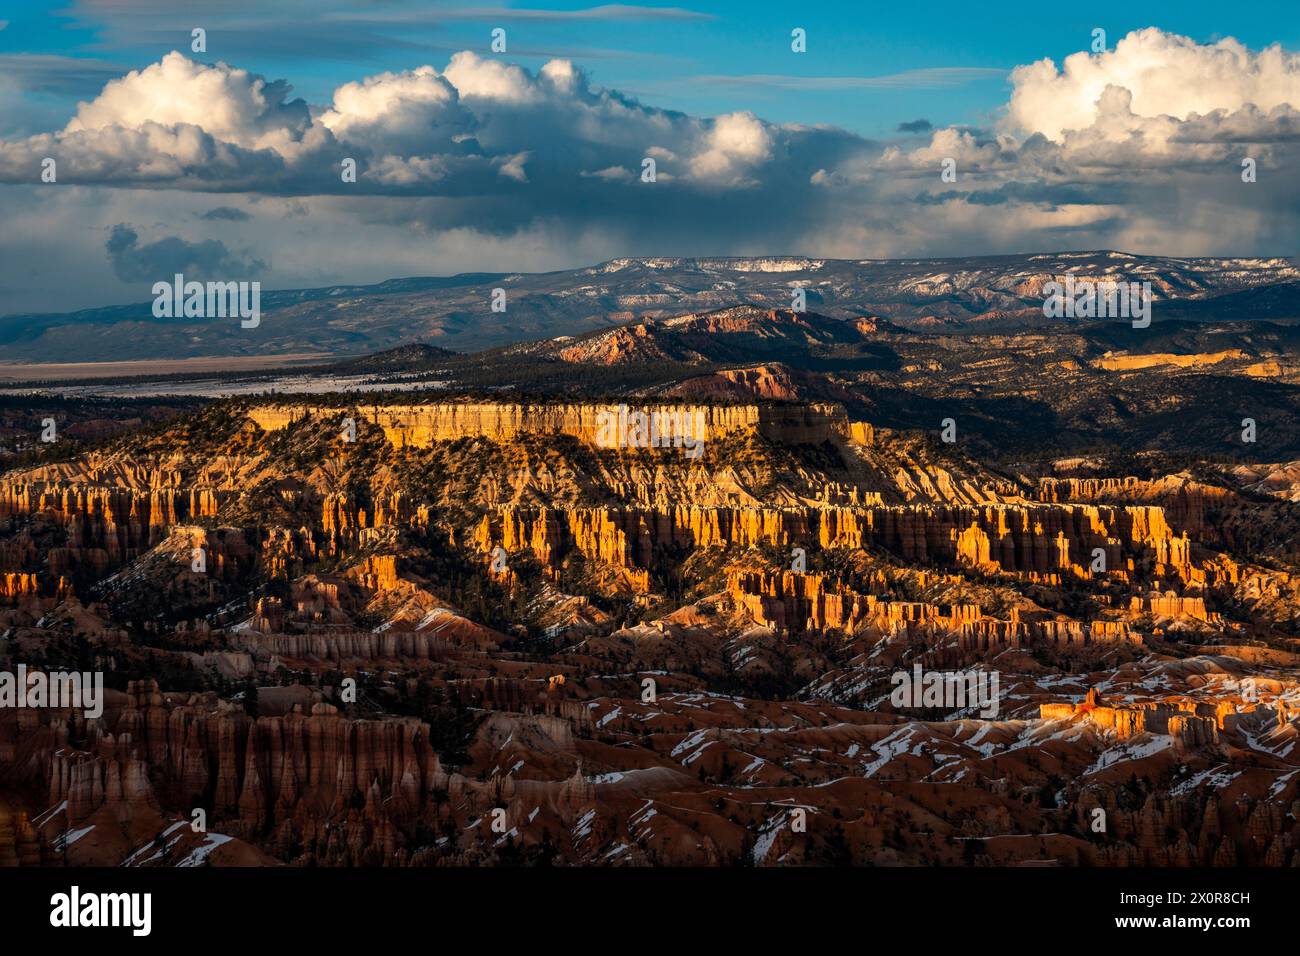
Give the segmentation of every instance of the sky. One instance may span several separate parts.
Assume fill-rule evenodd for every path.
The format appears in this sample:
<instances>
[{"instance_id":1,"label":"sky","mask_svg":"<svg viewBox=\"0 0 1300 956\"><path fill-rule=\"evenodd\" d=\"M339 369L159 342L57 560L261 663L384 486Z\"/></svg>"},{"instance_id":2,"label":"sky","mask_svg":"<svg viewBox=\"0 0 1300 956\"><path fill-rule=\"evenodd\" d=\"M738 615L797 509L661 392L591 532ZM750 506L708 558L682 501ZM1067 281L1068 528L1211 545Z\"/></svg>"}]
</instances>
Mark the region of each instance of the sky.
<instances>
[{"instance_id":1,"label":"sky","mask_svg":"<svg viewBox=\"0 0 1300 956\"><path fill-rule=\"evenodd\" d=\"M198 279L257 278L268 289L379 281L396 276L572 268L626 255L802 255L857 258L967 255L1102 248L1175 255L1293 256L1300 245L1300 21L1291 4L1153 3L1035 4L690 3L678 5L502 4L231 0L0 0L0 256L0 316L148 300L151 283L178 270ZM356 182L343 182L342 163L356 163ZM796 27L806 36L804 53L791 49ZM54 160L55 182L42 182L45 160ZM205 30L205 49L192 49L195 27ZM647 158L655 161L654 182L643 180ZM491 48L497 30L504 30L505 51Z\"/></svg>"}]
</instances>

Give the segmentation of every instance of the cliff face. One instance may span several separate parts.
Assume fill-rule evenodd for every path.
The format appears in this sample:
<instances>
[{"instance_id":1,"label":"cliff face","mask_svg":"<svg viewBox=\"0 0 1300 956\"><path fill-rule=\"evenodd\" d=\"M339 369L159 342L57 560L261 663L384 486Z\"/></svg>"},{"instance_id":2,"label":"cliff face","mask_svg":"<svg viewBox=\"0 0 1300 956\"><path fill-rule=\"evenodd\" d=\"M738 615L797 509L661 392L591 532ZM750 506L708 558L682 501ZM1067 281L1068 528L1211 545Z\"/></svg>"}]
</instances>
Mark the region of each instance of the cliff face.
<instances>
[{"instance_id":1,"label":"cliff face","mask_svg":"<svg viewBox=\"0 0 1300 956\"><path fill-rule=\"evenodd\" d=\"M168 528L181 522L215 515L219 508L218 493L211 488L134 490L55 481L0 483L0 518L46 514L64 529L68 536L68 547L81 551L92 549L104 550L108 561L119 563L141 553L161 541Z\"/></svg>"},{"instance_id":2,"label":"cliff face","mask_svg":"<svg viewBox=\"0 0 1300 956\"><path fill-rule=\"evenodd\" d=\"M1134 597L1131 602L1130 609L1134 614L1149 614L1159 617L1186 617L1208 623L1222 624L1223 620L1221 616L1207 611L1203 597L1183 597L1171 593Z\"/></svg>"},{"instance_id":3,"label":"cliff face","mask_svg":"<svg viewBox=\"0 0 1300 956\"><path fill-rule=\"evenodd\" d=\"M451 657L455 643L435 633L406 631L290 634L279 633L274 623L259 615L254 617L252 628L266 633L243 633L237 644L259 656L271 656L293 661L348 663L370 661L413 662L442 660Z\"/></svg>"},{"instance_id":4,"label":"cliff face","mask_svg":"<svg viewBox=\"0 0 1300 956\"><path fill-rule=\"evenodd\" d=\"M374 546L385 528L430 529L437 521L437 508L561 497L619 498L662 510L673 502L735 507L737 528L746 526L745 508L763 512L757 489L787 505L817 500L820 506L882 503L884 499L988 500L1001 494L961 474L917 461L905 447L886 448L868 423L851 421L837 405L767 406L644 405L644 410L699 419L707 451L699 460L663 459L600 448L601 413L617 407L590 404L528 406L499 403L437 403L417 406L253 406L250 419L272 433L305 423L304 440L335 435L337 420L349 412L380 427L395 450L437 448L447 467L459 466L447 445L462 438L489 438L507 445L523 436L570 435L600 453L594 468L578 480L573 469L593 464L581 456L554 464L514 459L479 482L468 499L450 494L437 503L413 498L407 488L373 485L361 494L340 489L339 477L348 449L336 443L311 472L287 481L275 474L283 463L257 449L257 436L241 433L228 447L193 459L182 452L135 461L128 456L93 454L84 460L45 466L0 482L0 518L18 531L0 542L0 572L39 574L37 589L46 596L60 593L59 579L96 580L166 544L173 528L210 525L233 508L240 522L249 516L249 489L274 487L272 501L258 500L253 511L275 505L275 519L246 530L245 539L269 575L281 578L306 563L337 558L356 548ZM829 471L799 465L800 450L826 443L835 448ZM737 457L710 444L739 435L775 444ZM3 595L11 601L31 591L30 579L7 581ZM773 474L780 475L781 488L766 488Z\"/></svg>"},{"instance_id":5,"label":"cliff face","mask_svg":"<svg viewBox=\"0 0 1300 956\"><path fill-rule=\"evenodd\" d=\"M17 604L21 599L36 597L39 593L39 585L37 577L34 573L6 572L0 575L0 598Z\"/></svg>"},{"instance_id":6,"label":"cliff face","mask_svg":"<svg viewBox=\"0 0 1300 956\"><path fill-rule=\"evenodd\" d=\"M379 426L393 446L423 448L439 442L479 437L508 442L524 434L565 435L593 445L601 445L609 415L618 416L619 404L563 404L447 403L406 406L357 406L356 413L360 419ZM703 434L692 432L693 436L712 441L730 433L758 434L776 441L816 444L848 432L848 420L842 408L834 406L725 406L643 403L633 402L625 408L650 414L684 417L691 422L702 422ZM305 418L342 417L343 409L306 406L255 406L249 410L249 418L265 431L277 431Z\"/></svg>"},{"instance_id":7,"label":"cliff face","mask_svg":"<svg viewBox=\"0 0 1300 956\"><path fill-rule=\"evenodd\" d=\"M58 598L71 592L70 578L94 579L139 557L166 540L172 528L184 522L215 516L219 508L219 493L210 488L157 488L149 489L109 487L60 478L0 482L0 520L28 528L5 542L7 554L0 551L0 567L30 567L40 561L35 537L50 527L58 529L59 545L45 548L43 583L35 573L0 573L0 600L14 601L21 597L40 593Z\"/></svg>"},{"instance_id":8,"label":"cliff face","mask_svg":"<svg viewBox=\"0 0 1300 956\"><path fill-rule=\"evenodd\" d=\"M1217 352L1196 354L1146 353L1135 355L1108 355L1096 360L1094 364L1100 368L1113 371L1133 370L1165 365L1181 368L1212 365L1232 359L1248 358L1247 354L1238 349L1231 349Z\"/></svg>"},{"instance_id":9,"label":"cliff face","mask_svg":"<svg viewBox=\"0 0 1300 956\"><path fill-rule=\"evenodd\" d=\"M689 379L673 387L671 394L685 398L737 400L749 399L794 401L799 398L799 391L792 378L789 370L783 366L774 364L742 369L726 369L710 375Z\"/></svg>"},{"instance_id":10,"label":"cliff face","mask_svg":"<svg viewBox=\"0 0 1300 956\"><path fill-rule=\"evenodd\" d=\"M1186 534L1174 535L1160 507L1091 505L947 507L902 506L717 509L683 506L669 510L615 509L503 509L482 519L473 539L480 551L530 549L543 563L554 564L571 548L590 558L625 567L648 568L656 548L749 547L762 544L811 548L884 548L909 561L942 561L997 572L1089 578L1109 574L1123 580L1167 576L1199 585L1228 586L1239 578L1239 569L1229 561L1200 562L1192 557L1192 543ZM1093 572L1098 550L1103 556L1104 570Z\"/></svg>"},{"instance_id":11,"label":"cliff face","mask_svg":"<svg viewBox=\"0 0 1300 956\"><path fill-rule=\"evenodd\" d=\"M428 728L415 721L354 721L341 717L329 705L317 704L311 713L253 719L212 700L166 698L153 682L131 684L121 711L91 732L88 750L69 749L56 726L43 729L54 752L40 754L37 763L50 763L49 799L52 804L67 800L69 821L75 825L107 803L139 801L145 803L211 799L213 809L229 828L251 830L289 820L307 803L328 815L342 812L354 795L367 795L376 787L385 801L395 798L413 813L432 789L447 782L428 743ZM150 781L146 767L162 773Z\"/></svg>"},{"instance_id":12,"label":"cliff face","mask_svg":"<svg viewBox=\"0 0 1300 956\"><path fill-rule=\"evenodd\" d=\"M1225 488L1209 486L1178 476L1170 476L1152 481L1129 476L1124 478L1045 478L1038 480L1037 495L1039 500L1050 502L1148 502L1163 507L1171 526L1194 535L1206 533L1206 505L1224 505L1235 496Z\"/></svg>"}]
</instances>

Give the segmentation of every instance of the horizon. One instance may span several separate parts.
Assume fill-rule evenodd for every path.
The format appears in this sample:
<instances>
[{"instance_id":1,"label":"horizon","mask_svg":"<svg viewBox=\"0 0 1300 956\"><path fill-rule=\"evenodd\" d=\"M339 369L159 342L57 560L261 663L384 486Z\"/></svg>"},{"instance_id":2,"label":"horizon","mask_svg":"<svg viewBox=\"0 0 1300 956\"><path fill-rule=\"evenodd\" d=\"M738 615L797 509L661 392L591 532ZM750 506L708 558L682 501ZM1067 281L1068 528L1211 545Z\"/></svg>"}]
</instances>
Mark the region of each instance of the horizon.
<instances>
[{"instance_id":1,"label":"horizon","mask_svg":"<svg viewBox=\"0 0 1300 956\"><path fill-rule=\"evenodd\" d=\"M586 271L620 261L675 260L679 262L773 260L801 260L865 265L869 264L950 262L983 259L1022 259L1032 257L1113 255L1136 259L1164 259L1188 261L1263 261L1276 260L1296 265L1297 256L1280 254L1176 256L1171 255L1132 253L1116 249L1061 249L1061 250L923 257L845 258L840 257L774 253L726 256L617 255L600 261L569 268L533 272L520 270L496 272L468 271L454 273L397 275L369 283L331 283L315 286L274 287L262 289L264 293L310 292L334 288L369 289L388 284L426 279L452 279L465 277L504 278L512 275L537 276ZM109 309L148 305L149 298L136 301L107 303L64 312L37 313L27 312L0 313L0 320L30 317L68 316Z\"/></svg>"}]
</instances>

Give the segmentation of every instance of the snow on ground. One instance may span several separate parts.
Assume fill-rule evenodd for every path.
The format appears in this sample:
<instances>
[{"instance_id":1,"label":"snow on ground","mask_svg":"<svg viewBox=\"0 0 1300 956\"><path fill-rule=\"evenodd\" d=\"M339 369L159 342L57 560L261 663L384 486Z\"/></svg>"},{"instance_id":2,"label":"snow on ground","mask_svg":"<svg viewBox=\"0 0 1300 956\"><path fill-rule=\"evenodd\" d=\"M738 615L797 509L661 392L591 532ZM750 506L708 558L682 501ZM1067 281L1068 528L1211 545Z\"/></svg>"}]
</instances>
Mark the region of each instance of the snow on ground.
<instances>
[{"instance_id":1,"label":"snow on ground","mask_svg":"<svg viewBox=\"0 0 1300 956\"><path fill-rule=\"evenodd\" d=\"M916 733L916 727L912 725L904 725L871 747L879 758L864 767L864 776L872 777L891 760L896 756L906 753L911 749L911 742Z\"/></svg>"},{"instance_id":2,"label":"snow on ground","mask_svg":"<svg viewBox=\"0 0 1300 956\"><path fill-rule=\"evenodd\" d=\"M1104 751L1093 764L1085 771L1084 776L1088 776L1125 761L1141 760L1173 747L1174 741L1173 736L1162 734L1149 735L1147 740L1130 741Z\"/></svg>"},{"instance_id":3,"label":"snow on ground","mask_svg":"<svg viewBox=\"0 0 1300 956\"><path fill-rule=\"evenodd\" d=\"M1234 780L1241 775L1241 771L1233 772L1225 772L1226 764L1221 765L1198 773L1186 780L1178 783L1170 789L1170 795L1175 796L1183 795L1194 791L1204 784L1217 789L1221 789L1227 786Z\"/></svg>"},{"instance_id":4,"label":"snow on ground","mask_svg":"<svg viewBox=\"0 0 1300 956\"><path fill-rule=\"evenodd\" d=\"M211 833L206 835L206 839L204 843L190 852L188 856L177 864L178 867L198 867L203 866L209 855L220 846L231 841L233 837L220 834Z\"/></svg>"}]
</instances>

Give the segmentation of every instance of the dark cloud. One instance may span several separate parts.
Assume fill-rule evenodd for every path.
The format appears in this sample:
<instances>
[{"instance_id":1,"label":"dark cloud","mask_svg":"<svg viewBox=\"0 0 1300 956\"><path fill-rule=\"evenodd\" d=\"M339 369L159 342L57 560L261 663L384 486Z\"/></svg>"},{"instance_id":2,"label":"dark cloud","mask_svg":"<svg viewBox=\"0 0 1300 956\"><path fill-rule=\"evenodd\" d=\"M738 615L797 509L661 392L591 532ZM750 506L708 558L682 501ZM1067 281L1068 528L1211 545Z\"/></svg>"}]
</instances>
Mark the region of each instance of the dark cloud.
<instances>
[{"instance_id":1,"label":"dark cloud","mask_svg":"<svg viewBox=\"0 0 1300 956\"><path fill-rule=\"evenodd\" d=\"M1038 204L1048 207L1057 207L1065 205L1119 205L1132 199L1133 187L1124 183L1076 184L1057 184L1039 180L1035 182L1009 182L992 189L963 190L952 188L945 191L918 193L913 200L922 206L933 206L954 202L961 202L981 206L993 206L1009 204Z\"/></svg>"},{"instance_id":2,"label":"dark cloud","mask_svg":"<svg viewBox=\"0 0 1300 956\"><path fill-rule=\"evenodd\" d=\"M268 268L260 259L233 253L219 240L205 240L194 244L173 235L145 245L140 245L138 233L130 224L120 223L111 228L105 248L115 274L122 282L150 282L170 279L175 273L181 273L192 279L203 281L210 279L226 281L250 277Z\"/></svg>"},{"instance_id":3,"label":"dark cloud","mask_svg":"<svg viewBox=\"0 0 1300 956\"><path fill-rule=\"evenodd\" d=\"M197 217L207 221L246 221L252 218L249 214L237 208L228 206L220 206L207 211Z\"/></svg>"},{"instance_id":4,"label":"dark cloud","mask_svg":"<svg viewBox=\"0 0 1300 956\"><path fill-rule=\"evenodd\" d=\"M900 123L897 128L897 132L909 134L914 134L928 132L934 128L928 119L920 118L915 120Z\"/></svg>"}]
</instances>

